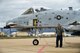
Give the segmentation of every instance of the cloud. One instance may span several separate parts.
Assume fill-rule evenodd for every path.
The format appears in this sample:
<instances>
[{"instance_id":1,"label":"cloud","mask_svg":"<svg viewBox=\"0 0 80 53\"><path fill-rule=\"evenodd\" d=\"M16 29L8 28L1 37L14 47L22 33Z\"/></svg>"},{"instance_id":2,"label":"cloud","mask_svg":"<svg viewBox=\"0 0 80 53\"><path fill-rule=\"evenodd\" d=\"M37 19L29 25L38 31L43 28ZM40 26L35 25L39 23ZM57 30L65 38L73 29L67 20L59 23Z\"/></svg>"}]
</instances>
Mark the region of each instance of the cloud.
<instances>
[{"instance_id":1,"label":"cloud","mask_svg":"<svg viewBox=\"0 0 80 53\"><path fill-rule=\"evenodd\" d=\"M80 5L80 0L76 0L78 2L79 2Z\"/></svg>"},{"instance_id":2,"label":"cloud","mask_svg":"<svg viewBox=\"0 0 80 53\"><path fill-rule=\"evenodd\" d=\"M70 6L74 7L75 8L80 8L80 7L77 1L75 0L34 0L32 1L33 5L41 5L42 7L42 5L54 8L54 9L59 8L57 9L62 8L66 8ZM75 4L75 5L74 6L74 4ZM56 5L56 6L55 7L55 5Z\"/></svg>"}]
</instances>

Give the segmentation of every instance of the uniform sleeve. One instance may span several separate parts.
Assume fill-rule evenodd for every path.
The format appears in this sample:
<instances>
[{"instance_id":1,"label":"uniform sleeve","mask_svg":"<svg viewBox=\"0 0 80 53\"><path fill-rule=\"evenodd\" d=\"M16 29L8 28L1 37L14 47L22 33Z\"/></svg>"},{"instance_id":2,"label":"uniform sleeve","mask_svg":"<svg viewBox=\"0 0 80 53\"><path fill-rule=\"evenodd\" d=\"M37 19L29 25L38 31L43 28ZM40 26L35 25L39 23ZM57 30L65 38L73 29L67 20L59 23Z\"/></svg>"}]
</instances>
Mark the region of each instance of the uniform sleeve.
<instances>
[{"instance_id":1,"label":"uniform sleeve","mask_svg":"<svg viewBox=\"0 0 80 53\"><path fill-rule=\"evenodd\" d=\"M57 33L57 28L55 28L55 32Z\"/></svg>"},{"instance_id":2,"label":"uniform sleeve","mask_svg":"<svg viewBox=\"0 0 80 53\"><path fill-rule=\"evenodd\" d=\"M64 32L64 29L62 27L62 32Z\"/></svg>"}]
</instances>

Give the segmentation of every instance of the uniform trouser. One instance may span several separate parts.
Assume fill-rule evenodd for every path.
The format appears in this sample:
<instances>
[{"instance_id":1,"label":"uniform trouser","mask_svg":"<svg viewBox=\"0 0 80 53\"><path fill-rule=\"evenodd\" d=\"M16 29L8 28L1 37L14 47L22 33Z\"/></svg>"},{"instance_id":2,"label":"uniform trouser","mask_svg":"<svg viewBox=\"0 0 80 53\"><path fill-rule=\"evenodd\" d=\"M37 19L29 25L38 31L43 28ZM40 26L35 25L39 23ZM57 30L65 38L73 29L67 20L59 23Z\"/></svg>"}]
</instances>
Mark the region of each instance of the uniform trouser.
<instances>
[{"instance_id":1,"label":"uniform trouser","mask_svg":"<svg viewBox=\"0 0 80 53\"><path fill-rule=\"evenodd\" d=\"M61 36L56 36L56 47L58 47L59 46L59 42L60 40L60 47L62 47L63 37Z\"/></svg>"}]
</instances>

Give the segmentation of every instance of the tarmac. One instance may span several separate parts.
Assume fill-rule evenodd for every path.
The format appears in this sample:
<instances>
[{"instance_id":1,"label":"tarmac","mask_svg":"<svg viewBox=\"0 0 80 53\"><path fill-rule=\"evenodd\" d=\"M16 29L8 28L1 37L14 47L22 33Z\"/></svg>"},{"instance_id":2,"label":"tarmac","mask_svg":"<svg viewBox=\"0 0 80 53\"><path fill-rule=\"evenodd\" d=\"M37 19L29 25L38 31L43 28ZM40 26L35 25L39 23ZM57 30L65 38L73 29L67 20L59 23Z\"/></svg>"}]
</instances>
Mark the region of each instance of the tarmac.
<instances>
[{"instance_id":1,"label":"tarmac","mask_svg":"<svg viewBox=\"0 0 80 53\"><path fill-rule=\"evenodd\" d=\"M53 38L38 38L39 42L40 40L39 45L35 46L32 44L32 40L33 42L34 38L18 39L0 39L0 53L80 53L80 37L64 37L63 42L63 47L61 48L56 48L55 45L56 41L54 40L56 40L54 36Z\"/></svg>"}]
</instances>

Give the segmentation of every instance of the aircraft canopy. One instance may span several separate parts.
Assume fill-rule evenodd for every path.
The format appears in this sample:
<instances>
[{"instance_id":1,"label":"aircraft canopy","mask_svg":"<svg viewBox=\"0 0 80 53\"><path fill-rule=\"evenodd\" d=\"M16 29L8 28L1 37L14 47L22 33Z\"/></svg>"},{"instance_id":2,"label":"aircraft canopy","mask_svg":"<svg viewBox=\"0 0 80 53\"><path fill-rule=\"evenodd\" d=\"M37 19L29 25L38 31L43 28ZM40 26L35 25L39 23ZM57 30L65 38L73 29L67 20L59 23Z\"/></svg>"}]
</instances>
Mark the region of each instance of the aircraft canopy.
<instances>
[{"instance_id":1,"label":"aircraft canopy","mask_svg":"<svg viewBox=\"0 0 80 53\"><path fill-rule=\"evenodd\" d=\"M22 15L31 14L37 12L41 12L49 10L51 8L42 7L38 7L36 8L32 7L30 8L23 13Z\"/></svg>"}]
</instances>

